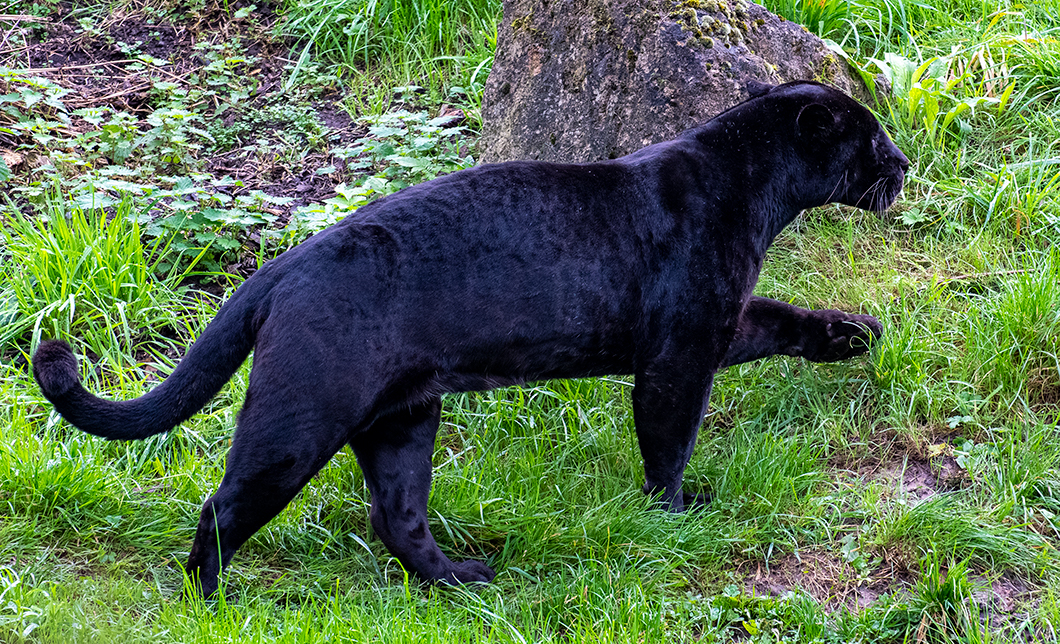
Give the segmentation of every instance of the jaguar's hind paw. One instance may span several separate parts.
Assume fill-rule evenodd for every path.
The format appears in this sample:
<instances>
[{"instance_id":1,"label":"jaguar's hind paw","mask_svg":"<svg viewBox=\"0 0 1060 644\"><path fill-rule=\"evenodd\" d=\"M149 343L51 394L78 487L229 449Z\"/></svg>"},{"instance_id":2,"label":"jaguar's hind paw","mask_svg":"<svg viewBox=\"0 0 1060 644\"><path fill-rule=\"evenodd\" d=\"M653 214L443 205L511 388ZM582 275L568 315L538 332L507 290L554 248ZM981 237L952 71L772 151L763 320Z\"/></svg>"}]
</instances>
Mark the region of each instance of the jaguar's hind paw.
<instances>
[{"instance_id":1,"label":"jaguar's hind paw","mask_svg":"<svg viewBox=\"0 0 1060 644\"><path fill-rule=\"evenodd\" d=\"M492 581L496 574L490 567L480 561L474 560L466 560L454 564L453 568L447 576L440 581L449 585L453 585L475 583L488 583Z\"/></svg>"},{"instance_id":2,"label":"jaguar's hind paw","mask_svg":"<svg viewBox=\"0 0 1060 644\"><path fill-rule=\"evenodd\" d=\"M698 493L694 493L682 492L684 505L686 510L692 509L693 510L708 507L712 500L712 496L708 493L704 492Z\"/></svg>"}]
</instances>

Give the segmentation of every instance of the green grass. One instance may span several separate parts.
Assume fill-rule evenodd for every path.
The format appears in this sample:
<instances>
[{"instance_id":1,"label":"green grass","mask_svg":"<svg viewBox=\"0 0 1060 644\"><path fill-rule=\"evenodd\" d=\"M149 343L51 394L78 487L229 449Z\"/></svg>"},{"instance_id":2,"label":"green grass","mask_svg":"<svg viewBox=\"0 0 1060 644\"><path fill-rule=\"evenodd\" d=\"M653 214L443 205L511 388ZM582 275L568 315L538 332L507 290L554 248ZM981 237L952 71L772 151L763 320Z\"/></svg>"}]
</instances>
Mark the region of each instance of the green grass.
<instances>
[{"instance_id":1,"label":"green grass","mask_svg":"<svg viewBox=\"0 0 1060 644\"><path fill-rule=\"evenodd\" d=\"M100 128L70 133L64 123L76 115L59 86L0 72L0 138L48 162L0 177L15 202L5 201L0 249L0 548L0 641L9 642L731 642L1047 642L1060 627L1060 213L1058 156L1060 69L1055 3L1020 5L951 0L830 2L775 5L840 44L864 71L890 73L897 92L877 113L913 164L900 203L881 216L831 206L804 214L776 241L756 292L804 306L842 308L878 316L886 333L866 357L830 366L777 358L720 373L686 480L714 495L710 507L675 517L656 511L639 491L642 473L632 422L628 378L558 381L446 398L430 504L432 528L447 555L483 558L500 573L483 588L426 588L409 579L367 525L369 496L353 455L344 451L236 555L221 602L184 599L182 571L201 504L217 487L249 373L247 364L202 412L173 432L136 443L108 443L80 433L58 419L32 382L26 360L41 337L72 340L88 387L114 399L136 397L167 373L240 277L222 273L235 255L260 263L290 242L379 195L469 164L467 130L442 131L429 122L442 101L463 106L473 127L499 19L497 2L289 2L275 30L299 43L282 80L286 103L247 107L255 80L241 68L245 44L212 45L204 89L191 96L163 84L144 108L178 110L192 125L142 125L116 113L90 115ZM326 152L347 162L335 197L303 209L280 229L266 194L237 201L225 195L233 184L197 175L211 155L271 153L249 138L278 123L283 135L274 163L294 165ZM334 151L312 113L312 104L337 87L368 135L352 147ZM1021 589L1008 605L989 599L1002 581ZM761 592L767 582L791 592L774 596ZM390 114L395 100L413 113Z\"/></svg>"},{"instance_id":2,"label":"green grass","mask_svg":"<svg viewBox=\"0 0 1060 644\"><path fill-rule=\"evenodd\" d=\"M190 303L183 288L177 288L185 273L160 274L159 261L168 249L161 239L146 245L126 201L121 204L111 219L77 207L64 209L57 199L49 199L50 209L30 215L14 210L0 234L5 256L0 269L3 284L0 294L5 307L0 329L0 347L26 349L25 338L34 346L43 337L78 337L85 346L114 366L123 363L122 353L137 349L147 329L155 329L155 339L146 343L174 347L174 343L161 338L158 332L182 327L183 307Z\"/></svg>"},{"instance_id":3,"label":"green grass","mask_svg":"<svg viewBox=\"0 0 1060 644\"><path fill-rule=\"evenodd\" d=\"M309 56L339 61L355 76L355 93L368 103L379 107L389 101L378 92L393 93L395 86L421 85L433 92L445 90L443 97L477 104L491 63L500 11L499 0L342 0L330 2L319 0L288 0L283 33L296 39L302 48L302 56L292 78L297 78L298 68Z\"/></svg>"}]
</instances>

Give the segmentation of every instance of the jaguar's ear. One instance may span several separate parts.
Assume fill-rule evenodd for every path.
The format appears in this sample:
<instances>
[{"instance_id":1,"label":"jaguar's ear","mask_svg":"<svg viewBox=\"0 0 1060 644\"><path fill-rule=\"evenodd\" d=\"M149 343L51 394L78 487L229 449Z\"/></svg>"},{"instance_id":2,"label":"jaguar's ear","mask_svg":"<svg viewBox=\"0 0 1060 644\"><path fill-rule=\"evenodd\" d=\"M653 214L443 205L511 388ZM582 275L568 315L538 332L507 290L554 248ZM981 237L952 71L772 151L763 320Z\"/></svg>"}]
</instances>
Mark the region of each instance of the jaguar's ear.
<instances>
[{"instance_id":1,"label":"jaguar's ear","mask_svg":"<svg viewBox=\"0 0 1060 644\"><path fill-rule=\"evenodd\" d=\"M819 103L811 103L800 110L796 120L797 134L801 137L811 137L815 138L834 130L836 122L836 117L828 107Z\"/></svg>"},{"instance_id":2,"label":"jaguar's ear","mask_svg":"<svg viewBox=\"0 0 1060 644\"><path fill-rule=\"evenodd\" d=\"M751 98L756 98L765 95L776 86L752 79L747 82L746 88Z\"/></svg>"}]
</instances>

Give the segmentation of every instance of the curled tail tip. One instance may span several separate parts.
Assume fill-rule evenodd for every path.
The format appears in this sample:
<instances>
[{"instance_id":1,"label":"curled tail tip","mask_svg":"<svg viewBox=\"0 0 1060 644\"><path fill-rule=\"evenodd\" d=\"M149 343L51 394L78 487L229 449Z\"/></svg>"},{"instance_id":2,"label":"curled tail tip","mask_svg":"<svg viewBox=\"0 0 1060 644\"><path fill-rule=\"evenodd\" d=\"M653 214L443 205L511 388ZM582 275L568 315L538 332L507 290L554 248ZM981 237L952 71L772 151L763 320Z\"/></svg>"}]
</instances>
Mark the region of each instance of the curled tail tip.
<instances>
[{"instance_id":1,"label":"curled tail tip","mask_svg":"<svg viewBox=\"0 0 1060 644\"><path fill-rule=\"evenodd\" d=\"M47 398L52 399L64 396L79 385L79 378L76 359L70 347L66 342L59 340L50 340L41 343L33 357L33 374L39 386Z\"/></svg>"}]
</instances>

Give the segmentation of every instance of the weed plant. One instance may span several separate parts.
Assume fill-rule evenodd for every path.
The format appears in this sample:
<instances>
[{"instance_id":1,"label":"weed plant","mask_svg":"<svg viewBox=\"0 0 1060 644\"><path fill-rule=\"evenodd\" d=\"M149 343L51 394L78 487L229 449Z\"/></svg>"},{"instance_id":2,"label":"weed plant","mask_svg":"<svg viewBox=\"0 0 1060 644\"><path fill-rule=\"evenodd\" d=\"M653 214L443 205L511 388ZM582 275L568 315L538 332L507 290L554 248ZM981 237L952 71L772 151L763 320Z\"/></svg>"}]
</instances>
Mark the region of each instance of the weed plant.
<instances>
[{"instance_id":1,"label":"weed plant","mask_svg":"<svg viewBox=\"0 0 1060 644\"><path fill-rule=\"evenodd\" d=\"M629 378L560 381L447 397L435 458L432 529L449 556L485 558L500 574L485 588L427 588L412 580L372 534L367 518L370 498L352 453L341 452L284 511L239 551L219 601L184 599L181 569L202 502L217 487L250 369L246 364L207 408L173 432L136 443L108 443L72 430L51 411L30 378L27 359L41 337L71 339L89 388L118 399L138 396L165 375L240 277L219 275L241 256L255 263L381 195L472 164L468 131L433 118L442 100L474 107L494 45L497 3L359 2L290 3L279 29L300 42L283 82L288 102L246 107L258 85L247 66L255 58L235 42L207 42L197 86L157 80L148 94L151 118L114 108L74 108L61 85L15 70L0 70L0 144L41 163L0 167L5 197L0 253L0 555L0 640L14 642L363 642L1054 642L1060 623L1060 277L1057 152L1060 79L1053 4L1001 5L964 0L796 2L772 7L829 38L866 76L885 75L892 89L875 110L913 164L900 203L880 216L832 206L805 213L776 241L756 292L798 304L871 313L884 321L885 334L865 358L828 366L777 358L720 373L689 470L688 485L712 493L710 506L678 517L655 511L638 489L642 471L631 419ZM277 217L282 200L203 173L211 158L243 150L281 165L327 154L336 194ZM337 146L313 116L313 104L340 83L358 106L358 139ZM254 140L269 125L283 131L282 145ZM196 272L220 278L206 295Z\"/></svg>"},{"instance_id":2,"label":"weed plant","mask_svg":"<svg viewBox=\"0 0 1060 644\"><path fill-rule=\"evenodd\" d=\"M285 230L285 240L298 241L335 223L350 213L373 200L419 182L427 181L444 174L473 166L474 160L460 144L461 127L443 127L449 119L444 116L429 120L426 112L411 113L401 110L365 119L369 126L367 135L348 148L338 148L332 151L335 158L343 160L347 171L360 171L353 186L342 183L335 187L336 196L297 210Z\"/></svg>"}]
</instances>

